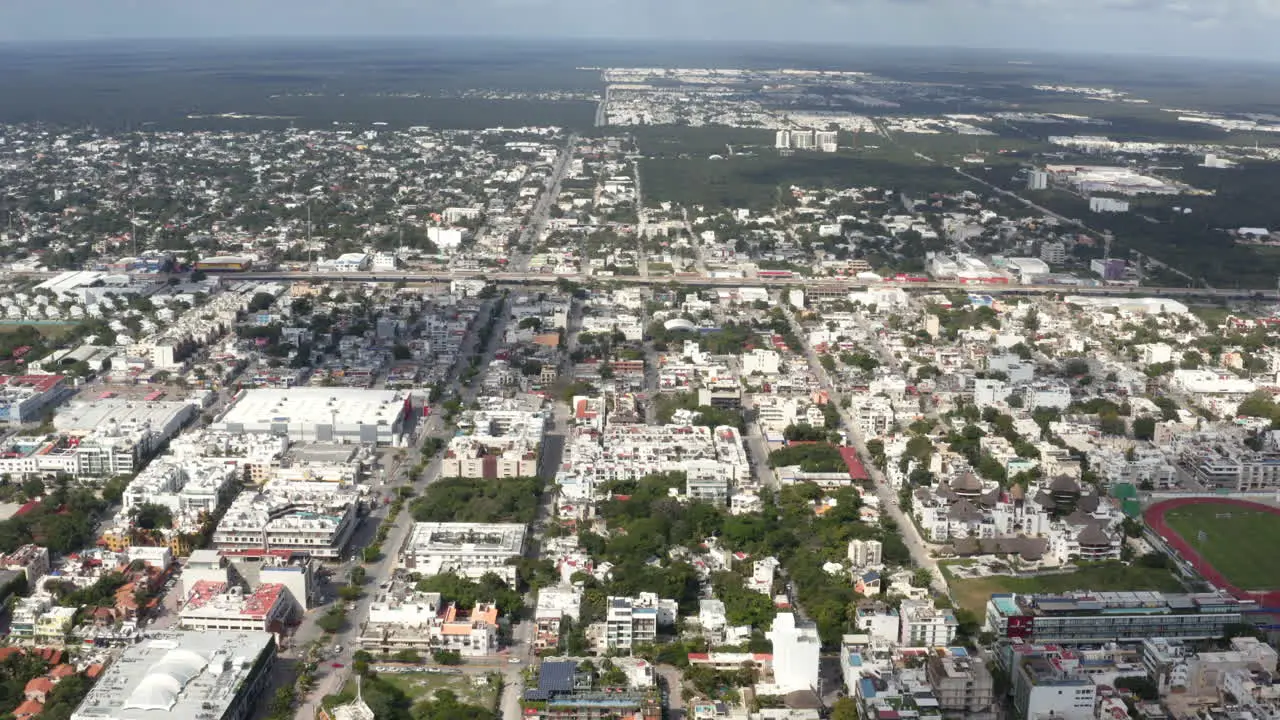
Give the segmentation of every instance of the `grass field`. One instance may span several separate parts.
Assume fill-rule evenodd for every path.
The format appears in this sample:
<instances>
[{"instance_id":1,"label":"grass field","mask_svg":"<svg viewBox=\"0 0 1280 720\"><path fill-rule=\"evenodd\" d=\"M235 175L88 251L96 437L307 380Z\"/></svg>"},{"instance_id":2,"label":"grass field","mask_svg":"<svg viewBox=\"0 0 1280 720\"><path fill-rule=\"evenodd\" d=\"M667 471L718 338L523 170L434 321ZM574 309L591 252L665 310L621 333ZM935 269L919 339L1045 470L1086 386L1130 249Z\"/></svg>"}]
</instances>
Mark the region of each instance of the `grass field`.
<instances>
[{"instance_id":1,"label":"grass field","mask_svg":"<svg viewBox=\"0 0 1280 720\"><path fill-rule=\"evenodd\" d=\"M1120 590L1144 590L1177 591L1182 587L1169 570L1142 567L1112 562L1087 565L1072 573L1027 577L996 576L974 579L952 579L948 572L948 582L957 607L964 608L984 617L986 604L993 593L1056 593L1077 590L1109 591Z\"/></svg>"},{"instance_id":2,"label":"grass field","mask_svg":"<svg viewBox=\"0 0 1280 720\"><path fill-rule=\"evenodd\" d=\"M1280 588L1280 522L1275 514L1263 511L1254 511L1227 504L1208 503L1181 507L1164 513L1165 522L1228 581L1243 590L1268 590ZM1204 532L1204 541L1200 540L1200 532Z\"/></svg>"},{"instance_id":3,"label":"grass field","mask_svg":"<svg viewBox=\"0 0 1280 720\"><path fill-rule=\"evenodd\" d=\"M424 673L406 673L402 674L380 673L379 678L397 687L414 701L433 699L437 690L449 690L455 693L459 702L480 707L493 708L497 707L499 684L493 679L477 675L463 675ZM354 681L350 681L344 689L344 695L349 694L354 696L356 689Z\"/></svg>"}]
</instances>

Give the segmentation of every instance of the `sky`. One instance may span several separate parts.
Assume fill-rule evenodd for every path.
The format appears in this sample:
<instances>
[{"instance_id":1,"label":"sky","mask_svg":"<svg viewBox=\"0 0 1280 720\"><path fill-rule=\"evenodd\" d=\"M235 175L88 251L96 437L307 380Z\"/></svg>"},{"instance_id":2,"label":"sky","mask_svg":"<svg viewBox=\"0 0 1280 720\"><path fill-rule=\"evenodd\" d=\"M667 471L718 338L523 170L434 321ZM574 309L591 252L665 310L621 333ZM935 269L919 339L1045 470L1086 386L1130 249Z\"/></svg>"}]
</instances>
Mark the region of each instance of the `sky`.
<instances>
[{"instance_id":1,"label":"sky","mask_svg":"<svg viewBox=\"0 0 1280 720\"><path fill-rule=\"evenodd\" d=\"M741 40L886 45L1034 49L1058 52L1145 54L1168 56L1198 56L1280 61L1280 46L1270 38L1280 26L1280 0L0 0L0 43L149 38L491 36L703 40Z\"/></svg>"}]
</instances>

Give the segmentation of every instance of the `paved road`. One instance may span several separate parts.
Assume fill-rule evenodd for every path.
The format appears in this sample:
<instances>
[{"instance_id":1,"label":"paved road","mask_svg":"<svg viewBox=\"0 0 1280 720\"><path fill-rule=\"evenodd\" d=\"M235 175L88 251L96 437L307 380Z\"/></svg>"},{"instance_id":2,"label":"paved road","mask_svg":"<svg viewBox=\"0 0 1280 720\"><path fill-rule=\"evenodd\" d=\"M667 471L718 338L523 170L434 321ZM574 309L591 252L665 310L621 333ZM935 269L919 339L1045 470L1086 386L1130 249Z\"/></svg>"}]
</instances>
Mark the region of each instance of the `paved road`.
<instances>
[{"instance_id":1,"label":"paved road","mask_svg":"<svg viewBox=\"0 0 1280 720\"><path fill-rule=\"evenodd\" d=\"M1275 289L1255 289L1164 287L1024 285L1014 284L972 284L937 281L907 282L871 282L847 278L824 278L794 277L757 280L692 275L688 276L661 276L648 278L637 276L615 276L607 279L607 283L623 285L734 287L764 283L772 287L837 290L844 292L888 285L923 291L954 290L996 295L1034 296L1043 295L1069 295L1115 297L1155 297L1253 300L1276 298ZM306 281L334 283L401 282L420 284L445 283L464 277L485 277L504 284L519 285L551 285L562 279L582 283L596 282L600 279L588 275L521 272L496 273L483 271L453 270L446 272L330 272L281 270L238 273L231 275L238 280L295 282Z\"/></svg>"},{"instance_id":2,"label":"paved road","mask_svg":"<svg viewBox=\"0 0 1280 720\"><path fill-rule=\"evenodd\" d=\"M396 566L399 552L408 538L413 522L407 505L397 517L382 547L382 556L377 562L366 564L366 594L347 610L347 621L341 631L325 639L315 622L328 608L317 608L308 612L294 634L283 657L295 659L314 641L324 639L324 658L318 666L316 687L300 703L295 720L312 720L320 701L326 696L340 692L350 675L354 652L358 649L358 639L378 587L389 580ZM449 394L457 394L465 405L473 400L483 378L482 372L467 387L461 384L461 371L478 352L481 358L479 368L487 367L501 341L506 319L505 298L484 303L474 325L458 355L458 360L450 374ZM418 440L387 475L387 488L412 487L415 496L440 477L441 462L439 456L431 458L422 474L416 478L409 478L409 470L422 461L423 440L446 432L440 412L428 419L417 435ZM351 569L358 563L361 550L373 541L377 527L385 518L388 508L380 505L367 517L353 540L351 552L355 558L333 568L332 584L344 584ZM498 317L488 347L477 348L478 331L486 324L489 313L497 313Z\"/></svg>"},{"instance_id":3,"label":"paved road","mask_svg":"<svg viewBox=\"0 0 1280 720\"><path fill-rule=\"evenodd\" d=\"M558 199L561 185L571 163L578 138L578 134L571 134L567 140L564 148L559 154L551 176L549 176L540 195L523 228L516 246L533 246L540 241L552 208ZM532 255L516 251L510 259L510 266L516 271L527 272Z\"/></svg>"},{"instance_id":4,"label":"paved road","mask_svg":"<svg viewBox=\"0 0 1280 720\"><path fill-rule=\"evenodd\" d=\"M841 405L842 395L822 366L817 355L805 339L806 332L786 303L779 303L786 314L793 330L800 342L809 365L829 395L829 401L835 404L848 435L873 481L876 494L883 510L898 525L900 533L915 565L929 570L933 579L932 586L936 592L947 593L947 586L928 547L921 537L914 524L902 511L898 504L897 496L878 467L874 464L858 425L847 409Z\"/></svg>"}]
</instances>

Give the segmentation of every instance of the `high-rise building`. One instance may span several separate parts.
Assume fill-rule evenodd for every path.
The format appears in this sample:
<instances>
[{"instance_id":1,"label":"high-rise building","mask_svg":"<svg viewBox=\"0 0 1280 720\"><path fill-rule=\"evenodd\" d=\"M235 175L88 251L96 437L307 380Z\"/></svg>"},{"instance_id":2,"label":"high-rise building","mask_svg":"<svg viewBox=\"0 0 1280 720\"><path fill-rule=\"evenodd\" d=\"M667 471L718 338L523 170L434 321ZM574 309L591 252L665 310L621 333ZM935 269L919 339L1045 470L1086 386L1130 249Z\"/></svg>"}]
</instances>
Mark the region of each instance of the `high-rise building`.
<instances>
[{"instance_id":1,"label":"high-rise building","mask_svg":"<svg viewBox=\"0 0 1280 720\"><path fill-rule=\"evenodd\" d=\"M791 130L778 130L775 137L775 147L778 149L791 149Z\"/></svg>"},{"instance_id":2,"label":"high-rise building","mask_svg":"<svg viewBox=\"0 0 1280 720\"><path fill-rule=\"evenodd\" d=\"M1028 176L1028 181L1027 185L1028 189L1033 191L1040 190L1046 190L1048 186L1048 172L1041 170L1032 170Z\"/></svg>"},{"instance_id":3,"label":"high-rise building","mask_svg":"<svg viewBox=\"0 0 1280 720\"><path fill-rule=\"evenodd\" d=\"M773 659L774 683L779 694L801 691L816 690L819 686L819 657L821 644L816 625L798 620L793 613L780 613L775 617L772 628L766 635L773 642Z\"/></svg>"},{"instance_id":4,"label":"high-rise building","mask_svg":"<svg viewBox=\"0 0 1280 720\"><path fill-rule=\"evenodd\" d=\"M815 137L815 141L818 148L823 152L836 152L838 149L838 133L835 131L817 131Z\"/></svg>"},{"instance_id":5,"label":"high-rise building","mask_svg":"<svg viewBox=\"0 0 1280 720\"><path fill-rule=\"evenodd\" d=\"M798 150L810 150L814 149L816 145L815 132L812 130L797 130L791 132L791 148Z\"/></svg>"}]
</instances>

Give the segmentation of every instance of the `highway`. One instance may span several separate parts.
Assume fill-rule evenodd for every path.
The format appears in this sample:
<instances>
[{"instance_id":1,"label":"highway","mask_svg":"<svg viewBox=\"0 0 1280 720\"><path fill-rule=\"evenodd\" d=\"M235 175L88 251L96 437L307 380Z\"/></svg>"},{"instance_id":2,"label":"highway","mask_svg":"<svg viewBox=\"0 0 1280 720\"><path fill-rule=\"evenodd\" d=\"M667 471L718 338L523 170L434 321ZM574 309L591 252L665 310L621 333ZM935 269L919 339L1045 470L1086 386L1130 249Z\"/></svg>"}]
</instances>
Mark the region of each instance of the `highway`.
<instances>
[{"instance_id":1,"label":"highway","mask_svg":"<svg viewBox=\"0 0 1280 720\"><path fill-rule=\"evenodd\" d=\"M959 291L985 295L1010 296L1069 295L1111 297L1160 297L1172 299L1243 300L1275 299L1275 290L1189 287L1079 286L965 283L941 281L903 282L871 282L849 278L725 278L690 275L662 277L616 276L604 278L579 274L562 274L519 272L501 273L452 270L446 271L412 272L396 271L382 272L257 271L227 274L228 280L349 283L389 283L402 282L420 284L448 283L463 277L489 279L499 284L522 285L551 285L563 280L586 284L595 283L630 285L713 287L733 287L764 285L769 287L853 291L863 290L872 287L896 286L915 291Z\"/></svg>"}]
</instances>

